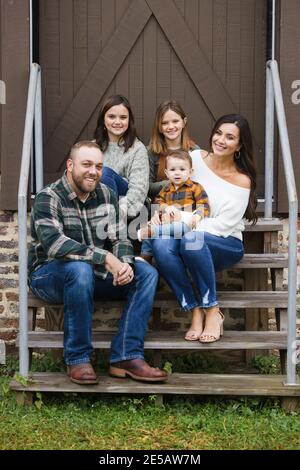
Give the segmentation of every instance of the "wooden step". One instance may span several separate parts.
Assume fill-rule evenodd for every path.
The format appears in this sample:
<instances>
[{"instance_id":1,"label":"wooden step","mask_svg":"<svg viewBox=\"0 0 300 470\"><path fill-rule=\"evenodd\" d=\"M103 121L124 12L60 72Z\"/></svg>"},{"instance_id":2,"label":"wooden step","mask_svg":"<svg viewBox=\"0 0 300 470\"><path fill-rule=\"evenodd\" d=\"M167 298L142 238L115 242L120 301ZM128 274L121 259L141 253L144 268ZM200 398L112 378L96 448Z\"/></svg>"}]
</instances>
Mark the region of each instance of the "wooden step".
<instances>
[{"instance_id":1,"label":"wooden step","mask_svg":"<svg viewBox=\"0 0 300 470\"><path fill-rule=\"evenodd\" d=\"M242 260L240 261L230 269L237 268L251 269L263 268L267 269L268 268L288 268L288 257L283 254L278 254L270 253L272 254L262 253L256 254L245 254Z\"/></svg>"},{"instance_id":2,"label":"wooden step","mask_svg":"<svg viewBox=\"0 0 300 470\"><path fill-rule=\"evenodd\" d=\"M218 291L218 300L221 308L254 308L258 307L265 308L287 308L288 295L287 291ZM155 299L153 307L166 308L179 308L176 300L171 292L158 292ZM44 306L58 307L62 305L47 302L36 297L30 293L28 297L28 306L31 307L46 307ZM111 300L109 301L103 301L95 302L95 308L99 308L103 307L108 308L121 308L125 301L115 300Z\"/></svg>"},{"instance_id":3,"label":"wooden step","mask_svg":"<svg viewBox=\"0 0 300 470\"><path fill-rule=\"evenodd\" d=\"M244 220L245 226L245 231L248 232L267 232L282 231L283 229L283 225L279 218L275 218L269 219L259 218L256 224L254 225L250 222Z\"/></svg>"},{"instance_id":4,"label":"wooden step","mask_svg":"<svg viewBox=\"0 0 300 470\"><path fill-rule=\"evenodd\" d=\"M221 395L234 396L279 396L300 397L300 385L290 386L284 386L285 376L279 375L271 375L243 374L239 375L219 374L181 374L175 373L171 375L166 383L145 383L136 381L129 379L120 379L109 377L108 375L100 374L100 382L96 385L79 385L70 381L66 374L62 373L35 373L30 376L30 380L26 386L14 379L10 382L10 388L16 391L39 392L99 393L122 394L126 393L147 394Z\"/></svg>"},{"instance_id":5,"label":"wooden step","mask_svg":"<svg viewBox=\"0 0 300 470\"><path fill-rule=\"evenodd\" d=\"M198 341L188 341L184 340L184 332L163 331L155 332L152 331L147 334L145 341L145 349L158 350L218 350L223 349L229 350L252 349L287 349L287 336L286 332L272 331L225 331L223 336L219 341L211 343L201 343ZM28 334L28 346L35 349L42 348L63 348L63 332L53 331L35 331ZM114 332L97 332L93 331L93 347L96 349L110 349L111 342ZM19 336L16 343L19 347Z\"/></svg>"}]
</instances>

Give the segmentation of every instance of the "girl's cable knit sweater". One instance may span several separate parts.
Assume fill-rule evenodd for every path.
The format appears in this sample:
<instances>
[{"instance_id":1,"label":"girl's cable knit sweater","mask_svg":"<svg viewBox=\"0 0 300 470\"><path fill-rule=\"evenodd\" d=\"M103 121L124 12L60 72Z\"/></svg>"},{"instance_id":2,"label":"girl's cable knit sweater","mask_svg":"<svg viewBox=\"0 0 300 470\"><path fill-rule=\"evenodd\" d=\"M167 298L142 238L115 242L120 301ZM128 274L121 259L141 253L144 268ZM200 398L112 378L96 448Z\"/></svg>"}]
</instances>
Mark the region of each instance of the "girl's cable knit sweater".
<instances>
[{"instance_id":1,"label":"girl's cable knit sweater","mask_svg":"<svg viewBox=\"0 0 300 470\"><path fill-rule=\"evenodd\" d=\"M129 148L127 152L124 152L124 146L117 143L110 143L104 153L104 165L112 169L116 172L128 182L127 205L128 217L132 218L137 216L146 199L149 186L149 166L147 150L143 143L140 140L136 139L132 147Z\"/></svg>"}]
</instances>

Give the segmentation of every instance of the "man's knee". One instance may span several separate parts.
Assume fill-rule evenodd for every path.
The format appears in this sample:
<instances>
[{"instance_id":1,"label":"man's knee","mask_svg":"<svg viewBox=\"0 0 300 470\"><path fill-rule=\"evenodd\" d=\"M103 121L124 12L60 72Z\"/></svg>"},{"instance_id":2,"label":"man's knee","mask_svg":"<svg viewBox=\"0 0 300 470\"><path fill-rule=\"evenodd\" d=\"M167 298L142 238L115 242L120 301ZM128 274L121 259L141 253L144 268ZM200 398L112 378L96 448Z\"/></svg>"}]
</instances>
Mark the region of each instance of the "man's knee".
<instances>
[{"instance_id":1,"label":"man's knee","mask_svg":"<svg viewBox=\"0 0 300 470\"><path fill-rule=\"evenodd\" d=\"M94 286L94 276L93 265L86 262L77 261L75 262L69 262L67 268L67 279L72 281L77 287L81 289L89 288Z\"/></svg>"},{"instance_id":2,"label":"man's knee","mask_svg":"<svg viewBox=\"0 0 300 470\"><path fill-rule=\"evenodd\" d=\"M135 265L136 275L141 279L147 279L147 282L157 282L158 280L159 275L157 270L147 262L143 261L137 261Z\"/></svg>"}]
</instances>

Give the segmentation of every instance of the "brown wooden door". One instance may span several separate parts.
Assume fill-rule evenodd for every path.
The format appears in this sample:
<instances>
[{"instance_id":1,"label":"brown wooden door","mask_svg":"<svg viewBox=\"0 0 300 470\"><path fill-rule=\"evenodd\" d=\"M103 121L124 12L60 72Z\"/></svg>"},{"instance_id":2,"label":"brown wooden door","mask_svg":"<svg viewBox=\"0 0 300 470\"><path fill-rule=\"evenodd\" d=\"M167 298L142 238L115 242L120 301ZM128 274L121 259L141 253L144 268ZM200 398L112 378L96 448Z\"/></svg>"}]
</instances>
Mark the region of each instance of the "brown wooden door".
<instances>
[{"instance_id":1,"label":"brown wooden door","mask_svg":"<svg viewBox=\"0 0 300 470\"><path fill-rule=\"evenodd\" d=\"M261 0L43 0L40 4L40 49L44 91L45 169L47 182L61 174L68 149L77 139L92 138L97 114L102 101L111 94L120 93L128 97L132 105L140 138L147 144L150 134L156 107L162 101L171 97L178 100L187 112L191 133L200 146L205 148L213 120L222 114L239 111L249 119L254 135L261 184L263 177L264 114L265 88L266 2Z\"/></svg>"}]
</instances>

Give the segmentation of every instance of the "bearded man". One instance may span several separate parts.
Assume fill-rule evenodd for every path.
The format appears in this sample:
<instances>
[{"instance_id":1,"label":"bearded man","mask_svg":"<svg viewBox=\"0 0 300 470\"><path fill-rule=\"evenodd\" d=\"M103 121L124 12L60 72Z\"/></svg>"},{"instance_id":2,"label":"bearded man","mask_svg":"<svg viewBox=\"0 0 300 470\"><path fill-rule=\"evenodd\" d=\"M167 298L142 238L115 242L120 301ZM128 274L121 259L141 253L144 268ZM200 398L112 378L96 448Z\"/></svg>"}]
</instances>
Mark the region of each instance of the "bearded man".
<instances>
[{"instance_id":1,"label":"bearded man","mask_svg":"<svg viewBox=\"0 0 300 470\"><path fill-rule=\"evenodd\" d=\"M118 203L115 193L100 182L103 164L103 156L98 144L90 141L80 141L71 148L66 164L66 169L62 177L39 192L36 197L31 216L31 241L28 260L29 286L35 295L50 302L64 305L64 356L70 381L80 384L97 384L99 379L90 362L92 350L92 318L95 300L106 300L127 299L119 323L119 328L112 341L110 359L110 375L117 377L130 377L136 380L148 382L165 381L168 375L160 369L151 367L144 359L144 340L156 290L158 275L154 268L142 260L135 260L131 243L128 239L119 239L119 214ZM106 248L109 244L111 251Z\"/></svg>"}]
</instances>

